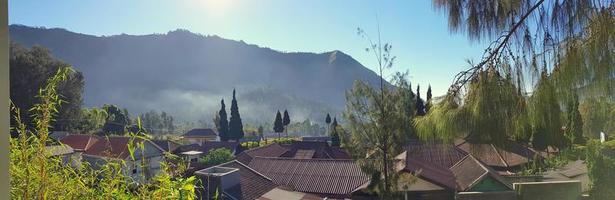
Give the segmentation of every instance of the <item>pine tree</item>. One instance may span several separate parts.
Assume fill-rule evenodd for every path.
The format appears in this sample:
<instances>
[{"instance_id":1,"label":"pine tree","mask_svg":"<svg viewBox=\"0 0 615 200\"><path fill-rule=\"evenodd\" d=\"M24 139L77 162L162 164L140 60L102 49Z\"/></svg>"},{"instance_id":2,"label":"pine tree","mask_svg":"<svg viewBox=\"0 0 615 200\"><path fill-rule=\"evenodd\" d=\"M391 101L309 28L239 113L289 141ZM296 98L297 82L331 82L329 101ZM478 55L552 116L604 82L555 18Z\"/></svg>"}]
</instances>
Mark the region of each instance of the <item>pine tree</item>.
<instances>
[{"instance_id":1,"label":"pine tree","mask_svg":"<svg viewBox=\"0 0 615 200\"><path fill-rule=\"evenodd\" d=\"M281 114L280 113L278 109L274 122L274 125L273 129L275 133L278 133L278 138L280 138L280 133L284 131L284 127Z\"/></svg>"},{"instance_id":2,"label":"pine tree","mask_svg":"<svg viewBox=\"0 0 615 200\"><path fill-rule=\"evenodd\" d=\"M331 125L331 130L332 128L331 135L331 146L339 147L340 145L340 137L338 132L337 129L338 124L336 118L334 118L333 123Z\"/></svg>"},{"instance_id":3,"label":"pine tree","mask_svg":"<svg viewBox=\"0 0 615 200\"><path fill-rule=\"evenodd\" d=\"M426 96L426 102L427 100L425 107L425 113L428 113L432 105L432 101L431 103L432 97L432 90L430 85L428 85L428 88Z\"/></svg>"},{"instance_id":4,"label":"pine tree","mask_svg":"<svg viewBox=\"0 0 615 200\"><path fill-rule=\"evenodd\" d=\"M416 114L419 116L424 116L425 114L425 107L423 99L420 96L420 85L417 85L416 100Z\"/></svg>"},{"instance_id":5,"label":"pine tree","mask_svg":"<svg viewBox=\"0 0 615 200\"><path fill-rule=\"evenodd\" d=\"M573 144L581 144L585 142L582 133L583 122L581 116L578 106L579 106L578 97L576 93L574 93L572 99L569 103L568 108L568 113L566 129L566 135Z\"/></svg>"},{"instance_id":6,"label":"pine tree","mask_svg":"<svg viewBox=\"0 0 615 200\"><path fill-rule=\"evenodd\" d=\"M327 135L329 132L330 126L329 126L331 122L331 118L328 112L325 119L325 123L327 124Z\"/></svg>"},{"instance_id":7,"label":"pine tree","mask_svg":"<svg viewBox=\"0 0 615 200\"><path fill-rule=\"evenodd\" d=\"M283 119L284 130L286 134L287 139L288 137L288 129L287 131L288 126L290 123L290 118L288 113L286 109L284 112Z\"/></svg>"},{"instance_id":8,"label":"pine tree","mask_svg":"<svg viewBox=\"0 0 615 200\"><path fill-rule=\"evenodd\" d=\"M235 88L233 91L233 97L232 101L231 108L230 107L231 114L229 122L229 139L232 139L237 141L242 138L243 138L244 134L243 127L237 104Z\"/></svg>"},{"instance_id":9,"label":"pine tree","mask_svg":"<svg viewBox=\"0 0 615 200\"><path fill-rule=\"evenodd\" d=\"M227 141L230 139L229 134L229 123L227 117L227 113L226 113L224 100L222 98L221 103L221 108L219 112L218 111L218 116L219 118L217 126L218 128L218 134L220 138L221 141Z\"/></svg>"}]
</instances>

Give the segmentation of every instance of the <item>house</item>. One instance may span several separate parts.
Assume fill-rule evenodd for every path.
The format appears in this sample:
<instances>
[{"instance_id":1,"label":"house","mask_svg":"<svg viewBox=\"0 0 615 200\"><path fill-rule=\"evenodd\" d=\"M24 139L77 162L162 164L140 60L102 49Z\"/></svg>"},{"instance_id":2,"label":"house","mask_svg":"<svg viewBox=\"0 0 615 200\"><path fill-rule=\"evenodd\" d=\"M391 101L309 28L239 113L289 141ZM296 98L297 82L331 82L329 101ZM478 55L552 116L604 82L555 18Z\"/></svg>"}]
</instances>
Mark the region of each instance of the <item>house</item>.
<instances>
[{"instance_id":1,"label":"house","mask_svg":"<svg viewBox=\"0 0 615 200\"><path fill-rule=\"evenodd\" d=\"M51 156L56 156L61 158L63 164L68 166L77 167L81 166L81 154L74 151L70 146L66 145L54 145L50 146L45 146L45 151L50 153Z\"/></svg>"},{"instance_id":2,"label":"house","mask_svg":"<svg viewBox=\"0 0 615 200\"><path fill-rule=\"evenodd\" d=\"M474 192L478 192L484 195L498 196L498 199L514 199L514 193L510 184L493 169L472 155L465 152L454 145L434 142L427 143L421 141L415 140L410 142L404 147L405 151L396 157L397 162L395 167L398 173L402 174L407 173L411 174L417 178L413 183L407 184L400 184L400 190L405 191L406 195L414 199L453 199L461 195Z\"/></svg>"},{"instance_id":3,"label":"house","mask_svg":"<svg viewBox=\"0 0 615 200\"><path fill-rule=\"evenodd\" d=\"M321 198L309 194L288 190L274 183L272 179L237 161L230 161L225 163L195 172L195 174L201 184L196 190L197 199L213 199L217 190L219 195L218 199L249 199L272 200L315 200Z\"/></svg>"},{"instance_id":4,"label":"house","mask_svg":"<svg viewBox=\"0 0 615 200\"><path fill-rule=\"evenodd\" d=\"M76 152L80 152L78 153L84 152L90 148L91 146L103 138L100 137L95 135L83 134L72 134L63 137L58 141L61 143L70 146Z\"/></svg>"},{"instance_id":5,"label":"house","mask_svg":"<svg viewBox=\"0 0 615 200\"><path fill-rule=\"evenodd\" d=\"M322 198L351 198L354 191L368 183L370 179L353 160L345 159L306 159L294 158L272 157L260 157L258 156L253 158L247 166L259 173L272 179L271 180L276 184L294 191L310 194Z\"/></svg>"},{"instance_id":6,"label":"house","mask_svg":"<svg viewBox=\"0 0 615 200\"><path fill-rule=\"evenodd\" d=\"M181 144L170 140L161 140L153 139L155 140L151 140L151 141L166 152L168 152L170 153L174 151L179 147L181 146Z\"/></svg>"},{"instance_id":7,"label":"house","mask_svg":"<svg viewBox=\"0 0 615 200\"><path fill-rule=\"evenodd\" d=\"M258 156L263 157L280 157L289 158L312 159L353 159L348 152L338 147L332 147L327 142L319 141L294 141L290 144L285 144L281 145L276 143L265 146L247 150L237 156L237 160L245 164L249 164L253 158Z\"/></svg>"},{"instance_id":8,"label":"house","mask_svg":"<svg viewBox=\"0 0 615 200\"><path fill-rule=\"evenodd\" d=\"M135 139L129 137L117 136L111 136L113 137L102 138L88 148L83 154L83 159L91 164L92 167L97 167L111 160L123 161L126 164L122 166L122 172L127 176L133 179L134 181L142 183L150 179L161 171L161 162L164 162L164 153L165 151L149 140ZM132 144L136 148L133 154L134 160L129 149ZM138 148L142 142L144 149Z\"/></svg>"},{"instance_id":9,"label":"house","mask_svg":"<svg viewBox=\"0 0 615 200\"><path fill-rule=\"evenodd\" d=\"M454 145L467 154L471 154L478 159L497 171L500 175L513 175L524 169L524 167L536 159L539 161L543 159L543 155L539 152L515 142L511 141L507 142L503 147L497 147L493 144L479 144L473 143L463 140L457 140Z\"/></svg>"},{"instance_id":10,"label":"house","mask_svg":"<svg viewBox=\"0 0 615 200\"><path fill-rule=\"evenodd\" d=\"M201 144L194 144L182 145L176 148L173 153L182 157L191 162L199 162L200 158L208 154L211 150L223 148L230 150L234 155L241 153L243 149L240 143L238 142L211 141L210 141L209 142L205 142Z\"/></svg>"},{"instance_id":11,"label":"house","mask_svg":"<svg viewBox=\"0 0 615 200\"><path fill-rule=\"evenodd\" d=\"M208 128L196 128L191 130L180 136L180 141L185 144L200 144L209 141L216 141L218 140L218 136L216 132L212 129Z\"/></svg>"}]
</instances>

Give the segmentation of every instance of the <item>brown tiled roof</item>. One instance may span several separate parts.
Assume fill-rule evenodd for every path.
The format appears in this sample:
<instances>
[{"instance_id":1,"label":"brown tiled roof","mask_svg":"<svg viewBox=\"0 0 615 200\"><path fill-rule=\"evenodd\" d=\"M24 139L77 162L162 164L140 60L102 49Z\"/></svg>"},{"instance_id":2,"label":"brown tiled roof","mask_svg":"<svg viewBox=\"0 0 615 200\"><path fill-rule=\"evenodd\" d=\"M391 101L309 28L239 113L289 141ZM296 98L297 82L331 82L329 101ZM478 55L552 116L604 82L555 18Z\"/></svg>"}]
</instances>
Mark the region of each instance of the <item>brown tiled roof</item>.
<instances>
[{"instance_id":1,"label":"brown tiled roof","mask_svg":"<svg viewBox=\"0 0 615 200\"><path fill-rule=\"evenodd\" d=\"M80 134L73 134L75 135L70 135L63 137L60 141L60 142L69 146L75 150L76 151L86 151L90 148L91 148L94 143L95 143L102 138L99 137L94 135Z\"/></svg>"},{"instance_id":2,"label":"brown tiled roof","mask_svg":"<svg viewBox=\"0 0 615 200\"><path fill-rule=\"evenodd\" d=\"M237 160L245 164L249 164L253 158L257 156L266 157L279 157L289 150L283 147L276 143L274 143L269 145L252 149L244 151L237 156Z\"/></svg>"},{"instance_id":3,"label":"brown tiled roof","mask_svg":"<svg viewBox=\"0 0 615 200\"><path fill-rule=\"evenodd\" d=\"M412 140L405 146L407 161L412 160L425 161L442 168L449 168L460 160L468 154L450 144L446 144L435 142L425 142L417 140Z\"/></svg>"},{"instance_id":4,"label":"brown tiled roof","mask_svg":"<svg viewBox=\"0 0 615 200\"><path fill-rule=\"evenodd\" d=\"M278 186L270 179L261 174L245 165L239 162L235 161L231 161L217 166L239 169L240 177L239 184L224 191L235 198L240 199L256 199L267 193ZM202 193L198 193L196 195L207 194L207 190ZM209 188L205 186L204 189ZM202 199L199 196L198 199Z\"/></svg>"},{"instance_id":5,"label":"brown tiled roof","mask_svg":"<svg viewBox=\"0 0 615 200\"><path fill-rule=\"evenodd\" d=\"M490 177L499 182L510 189L513 188L500 176L495 171L479 161L473 155L468 155L452 167L450 169L454 175L457 185L457 191L465 191L471 188L485 178Z\"/></svg>"},{"instance_id":6,"label":"brown tiled roof","mask_svg":"<svg viewBox=\"0 0 615 200\"><path fill-rule=\"evenodd\" d=\"M457 141L457 147L462 150L466 153L470 153L479 160L483 162L492 167L506 168L519 166L527 163L532 160L536 155L535 151L533 151L529 148L514 142L508 142L505 146L501 148L496 146L492 144L473 144L466 141Z\"/></svg>"},{"instance_id":7,"label":"brown tiled roof","mask_svg":"<svg viewBox=\"0 0 615 200\"><path fill-rule=\"evenodd\" d=\"M294 157L298 150L314 150L313 158L332 159L351 159L350 154L343 150L338 147L331 147L327 142L321 141L294 141L289 145L282 145L289 150L280 157L287 157L291 158Z\"/></svg>"},{"instance_id":8,"label":"brown tiled roof","mask_svg":"<svg viewBox=\"0 0 615 200\"><path fill-rule=\"evenodd\" d=\"M434 142L428 143L414 140L405 146L406 151L395 158L402 159L403 166L398 167L403 171L415 173L419 171L418 176L423 179L452 191L463 191L473 186L474 183L488 175L505 184L507 183L492 169L452 144L445 144Z\"/></svg>"},{"instance_id":9,"label":"brown tiled roof","mask_svg":"<svg viewBox=\"0 0 615 200\"><path fill-rule=\"evenodd\" d=\"M248 166L270 178L277 184L289 187L297 191L316 194L323 196L339 198L340 197L349 197L352 191L369 181L368 176L362 172L360 168L353 160L331 159L304 159L282 158L260 157L254 157Z\"/></svg>"},{"instance_id":10,"label":"brown tiled roof","mask_svg":"<svg viewBox=\"0 0 615 200\"><path fill-rule=\"evenodd\" d=\"M439 186L453 190L456 188L455 178L449 168L463 158L466 154L453 145L434 142L430 142L428 143L417 140L412 140L403 148L407 151L401 154L405 154L403 163L405 164L399 168L404 171L414 173L419 172L418 176Z\"/></svg>"},{"instance_id":11,"label":"brown tiled roof","mask_svg":"<svg viewBox=\"0 0 615 200\"><path fill-rule=\"evenodd\" d=\"M197 129L193 129L182 135L182 137L212 137L217 136L217 134L213 129L205 128L195 128Z\"/></svg>"},{"instance_id":12,"label":"brown tiled roof","mask_svg":"<svg viewBox=\"0 0 615 200\"><path fill-rule=\"evenodd\" d=\"M128 149L128 145L131 139L132 138L126 137L117 137L109 137L101 139L93 145L87 150L85 152L86 155L90 155L113 158L124 159L129 158L130 154ZM135 139L134 144L138 143L144 140L139 139ZM162 154L162 149L160 149L160 150ZM147 142L149 141L144 141Z\"/></svg>"}]
</instances>

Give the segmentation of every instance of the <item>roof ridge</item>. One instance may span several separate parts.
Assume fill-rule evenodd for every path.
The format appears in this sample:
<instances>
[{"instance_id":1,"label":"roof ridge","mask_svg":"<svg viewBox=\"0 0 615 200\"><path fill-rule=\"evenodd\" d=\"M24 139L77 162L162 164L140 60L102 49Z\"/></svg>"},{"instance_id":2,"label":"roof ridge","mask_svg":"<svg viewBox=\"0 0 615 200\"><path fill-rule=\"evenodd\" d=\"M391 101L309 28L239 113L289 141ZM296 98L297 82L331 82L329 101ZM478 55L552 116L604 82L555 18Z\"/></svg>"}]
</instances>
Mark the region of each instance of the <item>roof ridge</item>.
<instances>
[{"instance_id":1,"label":"roof ridge","mask_svg":"<svg viewBox=\"0 0 615 200\"><path fill-rule=\"evenodd\" d=\"M303 159L288 157L277 157L259 156L255 156L252 158L264 158L269 159L286 160L293 160L310 161L350 161L354 162L354 160L352 159L335 159L329 158L331 159L323 158L317 158Z\"/></svg>"}]
</instances>

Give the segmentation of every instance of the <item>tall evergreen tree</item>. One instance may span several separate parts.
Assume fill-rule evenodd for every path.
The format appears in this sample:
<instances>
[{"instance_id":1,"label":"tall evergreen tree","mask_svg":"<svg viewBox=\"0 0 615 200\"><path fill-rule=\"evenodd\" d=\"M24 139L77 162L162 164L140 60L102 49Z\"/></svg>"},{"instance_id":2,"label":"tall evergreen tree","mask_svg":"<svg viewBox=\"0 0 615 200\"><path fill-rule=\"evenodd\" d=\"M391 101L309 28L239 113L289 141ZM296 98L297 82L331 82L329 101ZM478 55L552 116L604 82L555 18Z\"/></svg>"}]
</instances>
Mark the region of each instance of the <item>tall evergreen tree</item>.
<instances>
[{"instance_id":1,"label":"tall evergreen tree","mask_svg":"<svg viewBox=\"0 0 615 200\"><path fill-rule=\"evenodd\" d=\"M336 118L334 118L333 122L330 127L332 131L331 132L331 146L339 147L340 145L340 138L339 134L337 130L338 124Z\"/></svg>"},{"instance_id":2,"label":"tall evergreen tree","mask_svg":"<svg viewBox=\"0 0 615 200\"><path fill-rule=\"evenodd\" d=\"M325 123L327 124L327 134L329 134L330 128L330 126L329 126L331 122L331 118L328 112L325 119Z\"/></svg>"},{"instance_id":3,"label":"tall evergreen tree","mask_svg":"<svg viewBox=\"0 0 615 200\"><path fill-rule=\"evenodd\" d=\"M221 141L227 141L230 139L229 128L229 123L227 117L224 100L222 98L221 103L221 108L219 112L218 111L218 116L219 118L217 123L218 131L219 136Z\"/></svg>"},{"instance_id":4,"label":"tall evergreen tree","mask_svg":"<svg viewBox=\"0 0 615 200\"><path fill-rule=\"evenodd\" d=\"M416 100L416 114L419 116L424 116L426 114L425 111L425 105L423 100L420 95L420 85L417 85Z\"/></svg>"},{"instance_id":5,"label":"tall evergreen tree","mask_svg":"<svg viewBox=\"0 0 615 200\"><path fill-rule=\"evenodd\" d=\"M426 113L428 113L432 105L432 101L431 103L432 97L432 90L430 85L428 85L428 89L426 95L425 114Z\"/></svg>"},{"instance_id":6,"label":"tall evergreen tree","mask_svg":"<svg viewBox=\"0 0 615 200\"><path fill-rule=\"evenodd\" d=\"M230 107L231 114L229 122L229 139L235 140L237 141L242 138L243 138L244 134L243 127L240 115L238 108L235 89L233 91L233 97L232 101L231 108Z\"/></svg>"},{"instance_id":7,"label":"tall evergreen tree","mask_svg":"<svg viewBox=\"0 0 615 200\"><path fill-rule=\"evenodd\" d=\"M573 96L569 103L568 108L568 112L566 130L566 134L570 141L574 144L581 144L585 142L583 136L583 122L581 116L581 114L578 107L579 106L578 97L576 93L573 93Z\"/></svg>"},{"instance_id":8,"label":"tall evergreen tree","mask_svg":"<svg viewBox=\"0 0 615 200\"><path fill-rule=\"evenodd\" d=\"M287 139L288 137L288 129L287 131L288 126L290 123L290 118L288 113L286 109L284 112L283 119L284 130L286 134Z\"/></svg>"},{"instance_id":9,"label":"tall evergreen tree","mask_svg":"<svg viewBox=\"0 0 615 200\"><path fill-rule=\"evenodd\" d=\"M280 133L284 131L284 127L281 114L278 109L274 122L274 126L273 129L275 133L278 133L278 138L280 138Z\"/></svg>"}]
</instances>

